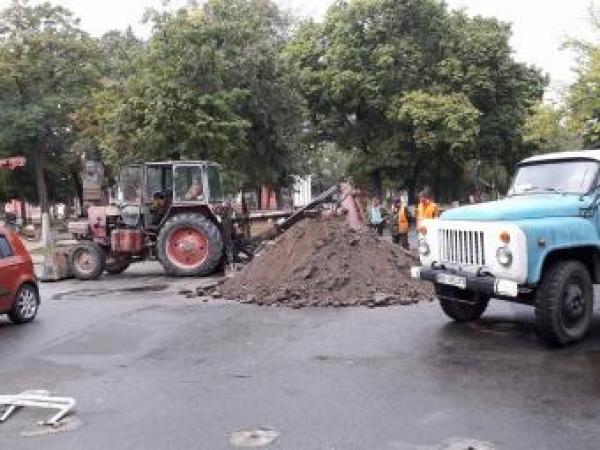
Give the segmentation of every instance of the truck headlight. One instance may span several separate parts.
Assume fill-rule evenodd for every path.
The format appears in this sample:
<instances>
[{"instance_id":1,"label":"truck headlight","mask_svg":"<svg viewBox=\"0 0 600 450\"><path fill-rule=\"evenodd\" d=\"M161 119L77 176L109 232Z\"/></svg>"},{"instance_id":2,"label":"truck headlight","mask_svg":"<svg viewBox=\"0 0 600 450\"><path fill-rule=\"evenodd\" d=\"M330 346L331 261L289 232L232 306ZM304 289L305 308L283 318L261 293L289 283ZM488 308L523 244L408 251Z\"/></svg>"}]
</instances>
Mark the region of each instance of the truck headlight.
<instances>
[{"instance_id":1,"label":"truck headlight","mask_svg":"<svg viewBox=\"0 0 600 450\"><path fill-rule=\"evenodd\" d=\"M430 252L430 248L426 240L422 238L418 240L418 248L419 254L423 256L427 256Z\"/></svg>"},{"instance_id":2,"label":"truck headlight","mask_svg":"<svg viewBox=\"0 0 600 450\"><path fill-rule=\"evenodd\" d=\"M513 261L513 256L512 252L508 246L502 246L504 247L499 247L496 253L497 260L500 265L504 267L510 267Z\"/></svg>"}]
</instances>

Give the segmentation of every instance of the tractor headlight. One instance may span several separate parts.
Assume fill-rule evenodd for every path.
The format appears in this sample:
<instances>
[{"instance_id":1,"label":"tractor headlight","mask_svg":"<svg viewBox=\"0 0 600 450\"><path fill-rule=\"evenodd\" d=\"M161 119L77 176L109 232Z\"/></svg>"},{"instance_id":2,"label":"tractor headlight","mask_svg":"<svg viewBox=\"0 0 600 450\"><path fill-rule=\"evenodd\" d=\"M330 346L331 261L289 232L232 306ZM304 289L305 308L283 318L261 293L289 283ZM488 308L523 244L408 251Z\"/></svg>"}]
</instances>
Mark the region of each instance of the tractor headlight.
<instances>
[{"instance_id":1,"label":"tractor headlight","mask_svg":"<svg viewBox=\"0 0 600 450\"><path fill-rule=\"evenodd\" d=\"M427 239L422 238L418 240L418 250L420 255L425 256L429 255L430 252L430 248L426 240Z\"/></svg>"},{"instance_id":2,"label":"tractor headlight","mask_svg":"<svg viewBox=\"0 0 600 450\"><path fill-rule=\"evenodd\" d=\"M501 246L503 247L499 247L496 253L496 257L499 264L504 267L510 267L513 261L513 256L512 252L508 246Z\"/></svg>"}]
</instances>

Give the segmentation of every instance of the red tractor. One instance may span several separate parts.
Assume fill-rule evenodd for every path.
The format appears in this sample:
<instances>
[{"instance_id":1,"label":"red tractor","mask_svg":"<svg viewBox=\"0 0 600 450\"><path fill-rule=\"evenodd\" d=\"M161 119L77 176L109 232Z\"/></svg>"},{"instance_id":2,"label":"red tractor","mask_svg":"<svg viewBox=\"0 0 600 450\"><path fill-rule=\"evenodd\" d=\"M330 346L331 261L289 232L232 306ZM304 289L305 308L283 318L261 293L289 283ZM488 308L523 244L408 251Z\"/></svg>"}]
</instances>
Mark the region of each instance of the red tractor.
<instances>
[{"instance_id":1,"label":"red tractor","mask_svg":"<svg viewBox=\"0 0 600 450\"><path fill-rule=\"evenodd\" d=\"M89 207L87 220L69 223L69 230L79 242L70 251L69 263L75 277L81 280L97 279L105 270L112 274L123 272L133 262L158 259L168 274L176 276L203 276L214 272L223 260L225 253L225 240L221 218L224 207L219 165L213 162L197 161L173 161L169 162L147 163L125 167L119 175L115 206Z\"/></svg>"}]
</instances>

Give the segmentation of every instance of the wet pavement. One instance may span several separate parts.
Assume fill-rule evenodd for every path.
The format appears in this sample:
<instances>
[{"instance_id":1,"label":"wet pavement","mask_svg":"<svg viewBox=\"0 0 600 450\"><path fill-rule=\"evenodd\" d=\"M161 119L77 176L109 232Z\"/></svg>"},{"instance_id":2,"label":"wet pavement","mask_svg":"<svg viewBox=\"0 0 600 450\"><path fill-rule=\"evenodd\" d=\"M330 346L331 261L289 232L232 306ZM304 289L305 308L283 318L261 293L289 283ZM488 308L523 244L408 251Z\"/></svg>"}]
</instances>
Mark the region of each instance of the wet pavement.
<instances>
[{"instance_id":1,"label":"wet pavement","mask_svg":"<svg viewBox=\"0 0 600 450\"><path fill-rule=\"evenodd\" d=\"M596 319L591 336L581 345L562 350L547 349L534 336L531 309L495 302L480 323L462 327L447 321L435 303L370 310L364 308L305 310L264 308L224 301L204 301L179 295L179 291L202 282L195 280L173 280L163 277L159 267L146 263L117 277L105 278L98 283L69 281L42 285L43 305L36 323L17 327L0 318L0 396L28 389L46 389L77 399L77 426L66 432L34 437L21 436L48 413L21 410L0 426L0 449L89 450L229 449L232 432L262 428L275 430L278 439L267 448L293 450L487 448L510 449L597 449L600 445L600 316Z\"/></svg>"}]
</instances>

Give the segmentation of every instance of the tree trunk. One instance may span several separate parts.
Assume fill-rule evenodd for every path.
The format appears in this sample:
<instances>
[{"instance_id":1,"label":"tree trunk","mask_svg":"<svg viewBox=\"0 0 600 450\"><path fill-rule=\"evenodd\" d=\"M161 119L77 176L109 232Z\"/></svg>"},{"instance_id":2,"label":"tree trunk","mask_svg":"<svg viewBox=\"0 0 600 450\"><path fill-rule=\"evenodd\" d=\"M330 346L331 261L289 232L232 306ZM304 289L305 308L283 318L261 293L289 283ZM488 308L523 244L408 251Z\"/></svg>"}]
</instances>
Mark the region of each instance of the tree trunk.
<instances>
[{"instance_id":1,"label":"tree trunk","mask_svg":"<svg viewBox=\"0 0 600 450\"><path fill-rule=\"evenodd\" d=\"M77 202L79 207L79 211L81 211L81 215L84 215L83 192L83 184L79 175L74 171L72 171L71 174L72 179L75 189L76 194L75 198Z\"/></svg>"},{"instance_id":2,"label":"tree trunk","mask_svg":"<svg viewBox=\"0 0 600 450\"><path fill-rule=\"evenodd\" d=\"M37 188L39 205L42 213L49 213L49 206L47 186L45 176L46 152L42 149L35 152L33 159L36 177Z\"/></svg>"},{"instance_id":3,"label":"tree trunk","mask_svg":"<svg viewBox=\"0 0 600 450\"><path fill-rule=\"evenodd\" d=\"M27 217L26 200L25 196L22 193L19 198L20 213L22 225L26 224ZM15 212L15 217L16 215L16 210Z\"/></svg>"},{"instance_id":4,"label":"tree trunk","mask_svg":"<svg viewBox=\"0 0 600 450\"><path fill-rule=\"evenodd\" d=\"M374 196L381 200L382 198L382 181L381 170L379 169L375 169L371 174L371 182Z\"/></svg>"},{"instance_id":5,"label":"tree trunk","mask_svg":"<svg viewBox=\"0 0 600 450\"><path fill-rule=\"evenodd\" d=\"M410 160L413 163L407 183L408 199L409 204L417 204L418 199L418 195L417 191L419 178L421 170L421 159L417 149L413 131L410 135L408 146L408 152Z\"/></svg>"}]
</instances>

